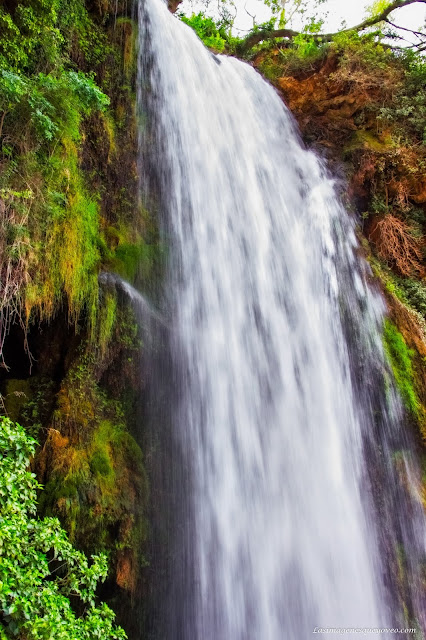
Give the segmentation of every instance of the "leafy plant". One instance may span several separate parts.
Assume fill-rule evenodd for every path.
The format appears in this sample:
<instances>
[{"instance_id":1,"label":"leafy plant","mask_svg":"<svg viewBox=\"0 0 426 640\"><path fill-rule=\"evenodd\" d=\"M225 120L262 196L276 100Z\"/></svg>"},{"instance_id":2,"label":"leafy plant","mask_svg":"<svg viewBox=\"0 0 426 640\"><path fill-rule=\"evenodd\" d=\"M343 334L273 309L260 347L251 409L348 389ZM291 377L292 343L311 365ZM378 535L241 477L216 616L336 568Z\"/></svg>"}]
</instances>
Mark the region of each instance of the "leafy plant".
<instances>
[{"instance_id":1,"label":"leafy plant","mask_svg":"<svg viewBox=\"0 0 426 640\"><path fill-rule=\"evenodd\" d=\"M0 66L15 70L19 69L34 73L38 65L43 64L45 68L54 64L59 55L60 48L64 38L57 27L58 11L60 7L60 0L40 0L36 2L29 0L18 2L13 15L4 8L0 7L0 31L2 35L0 42Z\"/></svg>"},{"instance_id":2,"label":"leafy plant","mask_svg":"<svg viewBox=\"0 0 426 640\"><path fill-rule=\"evenodd\" d=\"M180 19L194 30L206 46L218 52L224 51L226 40L227 40L226 35L220 23L216 23L212 18L207 16L202 12L197 14L193 14L189 17L181 14Z\"/></svg>"},{"instance_id":3,"label":"leafy plant","mask_svg":"<svg viewBox=\"0 0 426 640\"><path fill-rule=\"evenodd\" d=\"M411 51L407 51L401 57L404 67L404 81L399 84L391 102L381 108L378 115L379 120L383 123L391 123L395 131L394 135L398 136L405 142L411 144L413 139L426 145L426 64L424 58L415 54Z\"/></svg>"},{"instance_id":4,"label":"leafy plant","mask_svg":"<svg viewBox=\"0 0 426 640\"><path fill-rule=\"evenodd\" d=\"M368 15L375 16L379 15L390 5L390 1L388 0L375 0L368 8L367 6L367 11Z\"/></svg>"},{"instance_id":5,"label":"leafy plant","mask_svg":"<svg viewBox=\"0 0 426 640\"><path fill-rule=\"evenodd\" d=\"M122 629L114 625L114 614L106 604L96 605L95 591L98 583L107 577L107 561L104 555L93 555L90 562L84 554L74 549L56 518L45 518L41 521L36 515L36 494L40 487L33 474L28 470L29 460L34 454L36 442L27 436L22 427L6 418L0 418L0 450L1 462L0 485L0 507L2 515L2 525L0 529L0 617L2 624L2 638L24 637L30 640L53 638L60 640L91 640L95 638L117 640L123 640L127 637ZM82 615L77 614L77 603L81 604Z\"/></svg>"},{"instance_id":6,"label":"leafy plant","mask_svg":"<svg viewBox=\"0 0 426 640\"><path fill-rule=\"evenodd\" d=\"M4 3L0 9L0 158L2 168L0 180L0 235L0 248L8 260L4 260L0 280L2 331L0 338L0 358L4 339L11 322L19 321L23 328L36 316L49 318L56 311L62 299L67 298L71 321L76 321L85 309L93 326L98 293L97 276L100 259L99 192L90 192L81 165L82 139L83 128L91 116L105 112L109 105L109 99L96 83L94 70L113 50L102 27L89 14L84 0L25 0L19 3ZM104 119L108 123L111 119L109 113ZM30 197L23 197L24 192L31 192Z\"/></svg>"},{"instance_id":7,"label":"leafy plant","mask_svg":"<svg viewBox=\"0 0 426 640\"><path fill-rule=\"evenodd\" d=\"M405 295L408 304L416 310L426 319L426 286L424 282L420 280L410 279L403 279L399 279L399 283Z\"/></svg>"}]
</instances>

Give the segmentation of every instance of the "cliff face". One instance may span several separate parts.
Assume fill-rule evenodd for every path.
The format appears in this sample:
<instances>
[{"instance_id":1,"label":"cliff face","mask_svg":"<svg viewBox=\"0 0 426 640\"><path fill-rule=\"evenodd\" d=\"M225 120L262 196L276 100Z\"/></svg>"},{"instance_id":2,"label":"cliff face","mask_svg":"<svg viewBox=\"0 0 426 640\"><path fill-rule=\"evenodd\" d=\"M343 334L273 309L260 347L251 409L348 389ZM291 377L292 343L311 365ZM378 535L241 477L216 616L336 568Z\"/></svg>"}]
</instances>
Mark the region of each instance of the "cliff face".
<instances>
[{"instance_id":1,"label":"cliff face","mask_svg":"<svg viewBox=\"0 0 426 640\"><path fill-rule=\"evenodd\" d=\"M76 546L90 553L106 550L110 555L110 575L104 595L128 608L146 562L148 484L141 447L143 431L137 421L137 402L144 388L139 327L129 302L113 288L99 285L98 276L103 270L113 271L129 281L151 282L158 263L159 250L156 224L138 201L136 98L136 16L131 2L87 1L43 3L26 1L26 18L16 3L2 3L0 22L8 31L0 46L0 247L2 251L0 317L0 396L2 412L25 426L40 444L33 467L45 489L40 498L40 513L58 516Z\"/></svg>"},{"instance_id":2,"label":"cliff face","mask_svg":"<svg viewBox=\"0 0 426 640\"><path fill-rule=\"evenodd\" d=\"M347 174L350 178L351 195L357 199L358 208L369 204L374 196L378 198L384 196L384 204L391 208L412 207L419 205L424 213L426 201L426 181L424 166L426 152L421 127L417 131L407 116L405 124L401 121L403 115L398 113L404 98L408 101L408 92L416 90L408 85L407 72L398 60L384 58L381 65L363 60L361 54L330 51L328 55L301 69L289 69L278 49L271 52L259 54L254 61L255 66L276 85L298 122L306 143L331 150L329 155L346 163ZM414 110L414 105L405 107L408 117ZM419 268L418 275L423 276L425 271Z\"/></svg>"}]
</instances>

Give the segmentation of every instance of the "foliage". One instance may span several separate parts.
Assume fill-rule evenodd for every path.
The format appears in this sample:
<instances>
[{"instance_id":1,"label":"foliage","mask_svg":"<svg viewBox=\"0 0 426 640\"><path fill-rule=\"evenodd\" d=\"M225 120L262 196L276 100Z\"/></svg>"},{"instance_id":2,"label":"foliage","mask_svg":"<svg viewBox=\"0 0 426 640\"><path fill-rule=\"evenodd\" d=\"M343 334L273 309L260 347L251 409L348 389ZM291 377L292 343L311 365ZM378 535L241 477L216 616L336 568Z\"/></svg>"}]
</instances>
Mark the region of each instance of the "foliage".
<instances>
[{"instance_id":1,"label":"foliage","mask_svg":"<svg viewBox=\"0 0 426 640\"><path fill-rule=\"evenodd\" d=\"M373 34L363 37L353 34L344 33L335 38L331 46L337 56L337 70L329 76L333 87L339 87L340 92L359 105L352 121L357 129L347 150L346 160L350 159L356 171L353 181L359 194L368 194L369 205L365 217L369 219L365 232L372 242L377 256L386 262L400 278L400 288L404 291L406 280L419 279L419 292L424 274L424 233L425 215L423 203L423 178L426 156L424 143L426 96L424 88L426 77L424 58L413 52L396 53L378 42ZM421 313L419 296L410 295L409 304Z\"/></svg>"},{"instance_id":2,"label":"foliage","mask_svg":"<svg viewBox=\"0 0 426 640\"><path fill-rule=\"evenodd\" d=\"M37 519L36 514L36 493L41 487L37 482L34 474L28 471L29 460L34 454L36 442L27 436L20 425L12 423L8 418L0 418L1 473L0 478L0 505L2 516L2 525L0 529L0 602L3 638L25 637L29 640L40 640L47 638L78 640L97 638L116 640L127 638L124 631L114 625L114 614L104 603L96 607L95 592L98 582L105 580L107 573L106 557L102 555L93 555L90 563L84 554L73 548L56 518ZM76 601L84 605L84 614L76 615Z\"/></svg>"},{"instance_id":3,"label":"foliage","mask_svg":"<svg viewBox=\"0 0 426 640\"><path fill-rule=\"evenodd\" d=\"M12 12L0 6L0 29L2 36L0 43L0 67L7 68L28 75L32 75L40 71L49 73L69 57L89 66L102 63L110 51L105 32L90 18L84 0L25 0L18 3L16 9Z\"/></svg>"},{"instance_id":4,"label":"foliage","mask_svg":"<svg viewBox=\"0 0 426 640\"><path fill-rule=\"evenodd\" d=\"M258 52L257 65L262 74L271 82L277 84L280 77L296 75L302 73L308 73L313 70L318 63L324 58L324 50L304 36L292 46L287 48L281 48L271 47L269 43L264 43L256 48Z\"/></svg>"},{"instance_id":5,"label":"foliage","mask_svg":"<svg viewBox=\"0 0 426 640\"><path fill-rule=\"evenodd\" d=\"M44 424L46 424L55 402L55 394L56 388L55 381L46 376L32 376L29 381L29 389L27 388L24 399L19 408L19 415L16 416L16 421L19 421L25 428L28 433L37 439ZM10 411L8 398L6 398L6 407L8 415L11 419L15 419L13 415Z\"/></svg>"},{"instance_id":6,"label":"foliage","mask_svg":"<svg viewBox=\"0 0 426 640\"><path fill-rule=\"evenodd\" d=\"M28 328L35 350L46 348L47 333L59 341L36 361L36 375L23 382L10 379L4 386L6 409L24 421L29 431L43 437L43 446L33 463L40 480L47 485L40 498L40 513L59 516L69 535L87 552L108 551L112 565L108 594L115 586L134 589L146 527L142 513L147 487L140 449L128 431L139 371L133 361L141 348L134 321L119 307L115 293L99 289L98 272L115 261L126 272L136 273L140 252L136 251L149 224L136 205L137 174L134 160L137 146L136 118L134 113L135 51L135 22L125 16L111 22L119 3L78 0L27 0L0 3L0 255L0 354L11 323L19 321L26 340ZM64 629L19 632L22 638L124 637L112 627L112 613L101 606L98 626L90 602L80 620L86 604L72 592L70 612L82 629L67 632L68 612L59 613ZM57 575L60 589L72 573L63 561L53 560L54 549L46 551L51 573L44 578L54 586ZM61 318L44 331L56 313L68 320L71 326L66 329ZM110 227L120 228L120 241L105 232ZM76 362L76 353L82 341L87 352ZM3 363L15 370L5 377L19 376L14 361ZM111 363L120 360L119 374ZM101 580L105 578L107 565L103 565ZM42 329L34 325L42 319Z\"/></svg>"},{"instance_id":7,"label":"foliage","mask_svg":"<svg viewBox=\"0 0 426 640\"><path fill-rule=\"evenodd\" d=\"M36 141L40 143L52 141L55 136L59 138L67 133L74 139L78 139L81 117L89 115L92 110L103 110L109 105L109 98L101 92L94 82L93 78L81 72L69 71L60 71L57 75L40 73L33 77L26 77L5 69L0 69L0 109L11 126L16 119L20 122L22 127L34 135Z\"/></svg>"},{"instance_id":8,"label":"foliage","mask_svg":"<svg viewBox=\"0 0 426 640\"><path fill-rule=\"evenodd\" d=\"M383 47L381 43L376 41L376 33L361 35L355 32L343 32L332 39L332 51L336 52L339 57L339 64L337 72L333 77L338 81L348 83L354 86L371 90L382 87L384 91L392 86L393 90L401 79L401 71L398 64L393 64L395 57L390 49Z\"/></svg>"},{"instance_id":9,"label":"foliage","mask_svg":"<svg viewBox=\"0 0 426 640\"><path fill-rule=\"evenodd\" d=\"M422 315L426 321L426 286L424 281L409 278L404 279L399 279L399 283L404 293L405 299L409 305Z\"/></svg>"},{"instance_id":10,"label":"foliage","mask_svg":"<svg viewBox=\"0 0 426 640\"><path fill-rule=\"evenodd\" d=\"M383 335L385 350L392 368L396 383L404 403L408 410L416 417L418 417L421 405L415 386L415 380L413 366L414 351L409 349L402 335L391 321L386 319L384 325Z\"/></svg>"},{"instance_id":11,"label":"foliage","mask_svg":"<svg viewBox=\"0 0 426 640\"><path fill-rule=\"evenodd\" d=\"M293 46L298 56L302 59L308 59L314 57L318 54L319 48L317 42L308 34L303 33L296 36L293 41Z\"/></svg>"},{"instance_id":12,"label":"foliage","mask_svg":"<svg viewBox=\"0 0 426 640\"><path fill-rule=\"evenodd\" d=\"M4 8L0 6L0 29L2 36L0 43L0 67L8 68L12 70L21 70L30 73L34 71L36 66L42 64L46 70L53 65L60 54L60 47L63 41L63 37L57 27L58 13L60 6L59 0L39 0L35 1L26 0L18 3L13 15Z\"/></svg>"},{"instance_id":13,"label":"foliage","mask_svg":"<svg viewBox=\"0 0 426 640\"><path fill-rule=\"evenodd\" d=\"M393 11L423 0L376 0L369 9L367 15L361 23L348 27L343 22L341 30L333 33L324 33L323 28L326 17L320 9L328 0L264 0L265 4L271 9L272 15L273 28L262 29L255 31L251 31L239 46L237 51L241 55L245 55L258 43L282 37L282 46L291 46L293 40L303 34L312 34L316 43L322 44L328 42L341 35L368 34L374 29L373 34L378 41L385 37L398 41L407 41L401 34L401 29L405 32L410 32L416 38L416 42L411 43L410 47L418 52L424 51L426 47L426 32L420 30L416 31L395 25L389 18ZM252 16L255 29L257 27L255 16ZM389 24L393 31L383 29ZM206 7L210 5L210 0L205 0ZM293 28L295 23L298 31ZM232 6L235 7L235 3L231 1ZM233 19L228 25L233 25ZM226 0L221 0L223 5ZM397 45L395 48L401 50Z\"/></svg>"},{"instance_id":14,"label":"foliage","mask_svg":"<svg viewBox=\"0 0 426 640\"><path fill-rule=\"evenodd\" d=\"M390 4L390 0L375 0L371 5L366 8L367 12L367 15L372 16L377 16L381 14Z\"/></svg>"},{"instance_id":15,"label":"foliage","mask_svg":"<svg viewBox=\"0 0 426 640\"><path fill-rule=\"evenodd\" d=\"M398 276L384 263L375 258L370 257L370 263L371 263L375 274L382 282L388 292L392 294L409 309L417 314L418 321L426 335L426 284L421 280Z\"/></svg>"},{"instance_id":16,"label":"foliage","mask_svg":"<svg viewBox=\"0 0 426 640\"><path fill-rule=\"evenodd\" d=\"M391 124L395 131L394 135L406 143L412 143L413 138L426 146L426 63L424 57L417 55L411 51L406 51L401 57L404 67L404 78L395 91L391 101L381 108L378 116L381 122Z\"/></svg>"},{"instance_id":17,"label":"foliage","mask_svg":"<svg viewBox=\"0 0 426 640\"><path fill-rule=\"evenodd\" d=\"M104 29L92 19L87 10L87 3L77 0L67 0L67 2L60 0L61 9L58 15L58 26L64 38L63 45L63 53L68 56L81 67L93 68L104 63L112 52L113 48Z\"/></svg>"},{"instance_id":18,"label":"foliage","mask_svg":"<svg viewBox=\"0 0 426 640\"><path fill-rule=\"evenodd\" d=\"M212 18L207 16L202 12L197 14L193 14L189 17L187 17L183 14L180 15L180 19L194 30L206 46L218 52L222 52L224 50L227 37L221 23L216 23Z\"/></svg>"},{"instance_id":19,"label":"foliage","mask_svg":"<svg viewBox=\"0 0 426 640\"><path fill-rule=\"evenodd\" d=\"M0 44L0 161L2 168L0 179L0 247L6 259L1 263L0 306L0 354L9 325L18 319L24 328L36 310L40 317L51 317L65 294L68 304L70 321L76 321L85 308L92 325L95 320L97 291L97 274L100 258L98 195L89 195L79 164L78 147L81 142L82 123L94 112L101 113L108 109L109 99L95 83L93 75L72 69L67 58L67 37L76 26L70 18L74 17L87 26L90 22L82 0L70 2L37 0L20 3L14 12L0 8L0 22L7 24L8 34Z\"/></svg>"},{"instance_id":20,"label":"foliage","mask_svg":"<svg viewBox=\"0 0 426 640\"><path fill-rule=\"evenodd\" d=\"M365 86L366 91L383 83L388 86L390 82L396 83L398 79L392 66L389 68L393 56L392 52L377 42L377 33L360 35L356 32L350 32L342 31L330 39L323 39L319 32L322 26L321 21L314 18L305 24L302 31L296 33L289 39L275 37L273 41L266 40L262 43L255 46L252 52L267 51L279 51L280 57L279 64L281 68L280 75L286 75L314 69L317 62L326 58L327 55L337 55L339 60L339 67L334 76L336 81ZM252 34L256 34L258 30L254 28L244 41L249 40ZM271 36L275 33L270 27ZM371 81L368 75L372 75Z\"/></svg>"},{"instance_id":21,"label":"foliage","mask_svg":"<svg viewBox=\"0 0 426 640\"><path fill-rule=\"evenodd\" d=\"M288 0L283 2L282 0L264 0L266 5L271 8L273 15L279 15L279 26L282 27L292 24L295 20L298 22L302 21L305 25L302 31L309 31L311 25L318 25L315 30L319 30L323 22L319 17L318 11L322 5L328 0L316 0L312 1L304 0Z\"/></svg>"}]
</instances>

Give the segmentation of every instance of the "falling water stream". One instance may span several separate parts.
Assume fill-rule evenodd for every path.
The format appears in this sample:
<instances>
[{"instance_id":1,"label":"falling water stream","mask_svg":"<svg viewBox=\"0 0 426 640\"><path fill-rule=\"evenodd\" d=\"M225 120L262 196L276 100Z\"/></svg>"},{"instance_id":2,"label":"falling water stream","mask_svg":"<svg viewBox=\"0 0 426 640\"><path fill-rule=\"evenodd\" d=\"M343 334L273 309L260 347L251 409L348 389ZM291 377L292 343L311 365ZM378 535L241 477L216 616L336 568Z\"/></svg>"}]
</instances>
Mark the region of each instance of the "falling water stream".
<instances>
[{"instance_id":1,"label":"falling water stream","mask_svg":"<svg viewBox=\"0 0 426 640\"><path fill-rule=\"evenodd\" d=\"M370 272L358 254L354 224L337 199L334 183L316 156L302 147L294 121L276 92L248 64L207 51L192 31L169 13L161 0L142 0L139 7L140 45L141 173L144 190L158 206L162 238L169 251L161 313L169 320L168 406L170 427L169 482L162 508L174 511L172 530L167 532L167 559L159 628L152 636L169 640L305 640L316 627L406 627L393 558L403 544L412 589L405 592L413 625L424 626L425 609L416 568L424 557L424 519L418 496L399 487L393 456L398 448L407 479L411 468L406 442L401 434L402 407L390 384L380 336L385 304L367 283Z\"/></svg>"}]
</instances>

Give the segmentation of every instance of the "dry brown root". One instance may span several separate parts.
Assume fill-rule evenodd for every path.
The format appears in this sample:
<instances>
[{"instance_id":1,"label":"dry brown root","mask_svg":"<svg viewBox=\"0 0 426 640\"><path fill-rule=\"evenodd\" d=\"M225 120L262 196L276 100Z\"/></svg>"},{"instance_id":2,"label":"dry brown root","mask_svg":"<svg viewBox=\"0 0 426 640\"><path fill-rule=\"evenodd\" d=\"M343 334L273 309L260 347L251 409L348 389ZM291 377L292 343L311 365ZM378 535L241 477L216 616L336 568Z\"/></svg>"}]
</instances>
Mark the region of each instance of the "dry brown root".
<instances>
[{"instance_id":1,"label":"dry brown root","mask_svg":"<svg viewBox=\"0 0 426 640\"><path fill-rule=\"evenodd\" d=\"M384 260L391 266L395 268L403 276L415 276L420 277L424 276L425 271L423 263L423 255L421 241L413 235L409 225L404 221L389 212L376 223L375 223L370 233L370 239L375 245L378 256Z\"/></svg>"}]
</instances>

